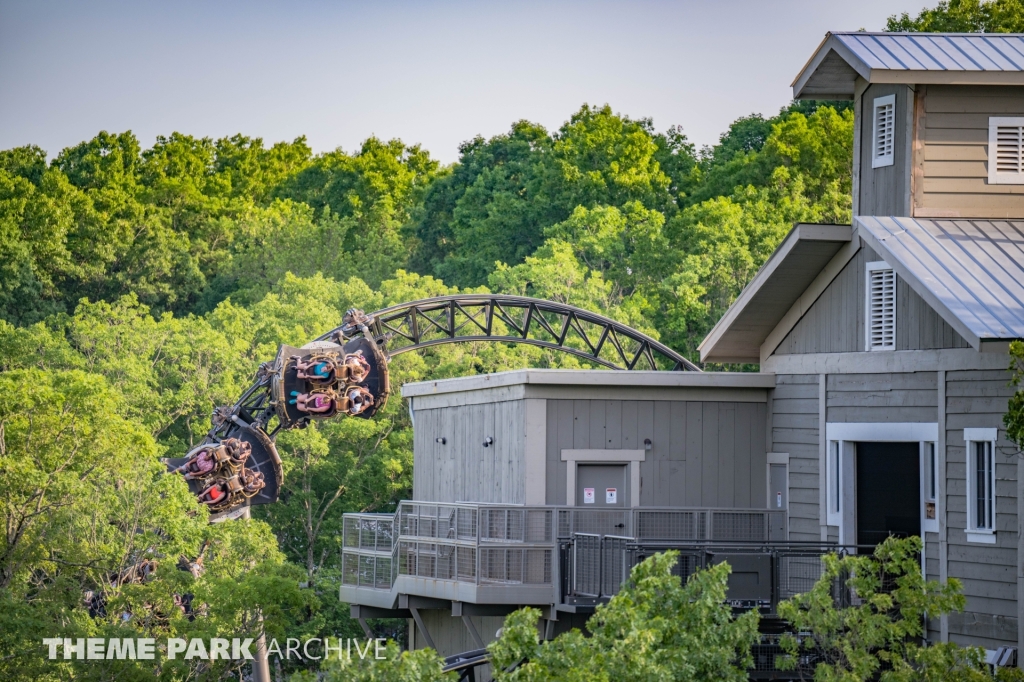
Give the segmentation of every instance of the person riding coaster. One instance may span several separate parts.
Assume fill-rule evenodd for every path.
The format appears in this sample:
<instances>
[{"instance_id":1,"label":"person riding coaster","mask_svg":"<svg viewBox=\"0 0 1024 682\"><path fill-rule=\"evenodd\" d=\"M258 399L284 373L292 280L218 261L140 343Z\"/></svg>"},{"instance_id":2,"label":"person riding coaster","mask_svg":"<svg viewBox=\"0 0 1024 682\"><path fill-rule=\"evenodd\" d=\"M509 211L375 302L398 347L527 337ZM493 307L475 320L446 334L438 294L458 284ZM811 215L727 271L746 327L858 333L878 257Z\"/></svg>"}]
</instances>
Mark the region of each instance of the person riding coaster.
<instances>
[{"instance_id":1,"label":"person riding coaster","mask_svg":"<svg viewBox=\"0 0 1024 682\"><path fill-rule=\"evenodd\" d=\"M291 391L292 398L288 402L296 406L296 410L320 417L332 417L339 409L339 402L337 394L331 389L315 389L307 393L301 393L297 391Z\"/></svg>"},{"instance_id":2,"label":"person riding coaster","mask_svg":"<svg viewBox=\"0 0 1024 682\"><path fill-rule=\"evenodd\" d=\"M337 374L337 363L335 358L327 355L313 355L305 359L297 359L295 366L297 378L315 384L329 385L335 382Z\"/></svg>"},{"instance_id":3,"label":"person riding coaster","mask_svg":"<svg viewBox=\"0 0 1024 682\"><path fill-rule=\"evenodd\" d=\"M329 385L339 382L343 384L350 383L360 383L366 379L370 372L370 365L360 352L346 354L340 361L336 356L324 355L314 355L297 360L295 367L297 378L315 385Z\"/></svg>"},{"instance_id":4,"label":"person riding coaster","mask_svg":"<svg viewBox=\"0 0 1024 682\"><path fill-rule=\"evenodd\" d=\"M247 469L242 472L240 476L243 486L241 492L246 498L251 498L260 492L265 487L264 473Z\"/></svg>"},{"instance_id":5,"label":"person riding coaster","mask_svg":"<svg viewBox=\"0 0 1024 682\"><path fill-rule=\"evenodd\" d=\"M343 398L343 408L348 414L357 415L370 407L374 404L374 398L370 391L364 387L360 386L351 386L346 389Z\"/></svg>"},{"instance_id":6,"label":"person riding coaster","mask_svg":"<svg viewBox=\"0 0 1024 682\"><path fill-rule=\"evenodd\" d=\"M198 494L198 498L201 503L205 504L213 511L219 511L231 506L231 500L243 491L243 484L239 479L239 475L236 474L226 479L217 479Z\"/></svg>"},{"instance_id":7,"label":"person riding coaster","mask_svg":"<svg viewBox=\"0 0 1024 682\"><path fill-rule=\"evenodd\" d=\"M195 456L191 458L175 471L184 474L186 480L198 479L210 476L223 469L231 471L236 471L244 465L251 453L251 445L247 442L234 438L227 438L218 445L212 444L199 450Z\"/></svg>"}]
</instances>

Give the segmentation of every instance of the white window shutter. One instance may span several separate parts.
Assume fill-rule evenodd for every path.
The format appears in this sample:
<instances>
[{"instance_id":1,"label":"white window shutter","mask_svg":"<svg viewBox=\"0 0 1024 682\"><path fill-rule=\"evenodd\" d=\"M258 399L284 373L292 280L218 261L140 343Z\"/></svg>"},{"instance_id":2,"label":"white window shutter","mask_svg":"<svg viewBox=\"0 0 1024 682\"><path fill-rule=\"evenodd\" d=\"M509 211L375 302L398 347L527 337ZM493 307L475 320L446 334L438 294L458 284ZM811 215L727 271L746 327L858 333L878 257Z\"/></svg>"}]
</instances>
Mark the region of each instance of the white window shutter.
<instances>
[{"instance_id":1,"label":"white window shutter","mask_svg":"<svg viewBox=\"0 0 1024 682\"><path fill-rule=\"evenodd\" d=\"M1024 117L989 117L988 175L990 184L1024 184Z\"/></svg>"},{"instance_id":2,"label":"white window shutter","mask_svg":"<svg viewBox=\"0 0 1024 682\"><path fill-rule=\"evenodd\" d=\"M866 304L867 312L867 342L868 350L895 350L896 322L896 279L894 271L884 262L868 263Z\"/></svg>"},{"instance_id":3,"label":"white window shutter","mask_svg":"<svg viewBox=\"0 0 1024 682\"><path fill-rule=\"evenodd\" d=\"M875 99L873 107L872 165L873 168L894 165L894 159L895 103L895 94Z\"/></svg>"}]
</instances>

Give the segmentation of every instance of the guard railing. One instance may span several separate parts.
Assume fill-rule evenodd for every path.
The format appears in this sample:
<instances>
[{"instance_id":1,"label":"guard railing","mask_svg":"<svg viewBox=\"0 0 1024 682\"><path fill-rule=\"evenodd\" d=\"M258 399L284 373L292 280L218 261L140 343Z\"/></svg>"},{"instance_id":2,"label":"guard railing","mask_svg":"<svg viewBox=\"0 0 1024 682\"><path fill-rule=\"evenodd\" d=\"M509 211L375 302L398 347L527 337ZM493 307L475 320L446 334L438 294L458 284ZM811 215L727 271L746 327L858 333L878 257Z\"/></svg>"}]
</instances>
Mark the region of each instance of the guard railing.
<instances>
[{"instance_id":1,"label":"guard railing","mask_svg":"<svg viewBox=\"0 0 1024 682\"><path fill-rule=\"evenodd\" d=\"M607 595L629 575L624 550L627 541L660 542L691 542L718 541L767 543L785 527L786 510L685 508L652 508L590 509L585 507L527 506L468 503L442 503L402 501L393 514L352 513L343 515L342 570L343 585L389 591L400 576L408 576L481 585L554 585L560 581L565 595L565 575L575 572L575 565L563 566L558 554L559 547L577 537L594 536L600 545L598 563L604 567L588 591ZM590 561L584 549L578 560Z\"/></svg>"}]
</instances>

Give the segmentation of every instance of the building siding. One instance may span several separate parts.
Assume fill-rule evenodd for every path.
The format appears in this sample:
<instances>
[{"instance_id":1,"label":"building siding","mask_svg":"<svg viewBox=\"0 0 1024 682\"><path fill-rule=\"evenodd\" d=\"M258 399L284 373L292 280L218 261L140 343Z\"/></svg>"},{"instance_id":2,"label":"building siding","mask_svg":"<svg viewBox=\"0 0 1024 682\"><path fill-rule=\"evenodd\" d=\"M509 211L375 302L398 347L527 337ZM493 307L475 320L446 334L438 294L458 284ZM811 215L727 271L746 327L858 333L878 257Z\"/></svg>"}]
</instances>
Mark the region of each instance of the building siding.
<instances>
[{"instance_id":1,"label":"building siding","mask_svg":"<svg viewBox=\"0 0 1024 682\"><path fill-rule=\"evenodd\" d=\"M478 502L522 504L524 499L525 407L523 399L420 410L415 411L413 491L416 500L443 502ZM491 447L482 446L487 436L495 439ZM445 438L446 444L437 443L437 438Z\"/></svg>"},{"instance_id":2,"label":"building siding","mask_svg":"<svg viewBox=\"0 0 1024 682\"><path fill-rule=\"evenodd\" d=\"M858 215L907 215L910 208L910 180L907 136L908 106L912 106L913 91L906 85L875 84L868 87L862 96L862 115L859 123L861 127L860 164ZM872 169L873 105L874 99L895 93L894 165Z\"/></svg>"},{"instance_id":3,"label":"building siding","mask_svg":"<svg viewBox=\"0 0 1024 682\"><path fill-rule=\"evenodd\" d=\"M651 447L640 466L641 485L640 506L764 507L766 503L767 474L765 404L700 401L547 400L546 500L548 504L567 504L567 463L560 460L563 449L644 449L644 439L651 439Z\"/></svg>"},{"instance_id":4,"label":"building siding","mask_svg":"<svg viewBox=\"0 0 1024 682\"><path fill-rule=\"evenodd\" d=\"M1014 389L1009 386L1009 371L976 371L948 371L946 390L946 487L949 576L961 580L967 601L965 613L949 615L951 641L991 648L1009 644L1017 645L1017 584L1016 571L1018 532L1017 523L1017 448L1005 439L1002 418ZM991 545L966 542L966 451L963 429L972 427L998 428L1000 436L996 449L996 545Z\"/></svg>"},{"instance_id":5,"label":"building siding","mask_svg":"<svg viewBox=\"0 0 1024 682\"><path fill-rule=\"evenodd\" d=\"M789 454L789 538L795 541L821 541L821 534L819 520L819 413L818 404L819 378L817 374L807 375L779 375L772 399L771 451Z\"/></svg>"},{"instance_id":6,"label":"building siding","mask_svg":"<svg viewBox=\"0 0 1024 682\"><path fill-rule=\"evenodd\" d=\"M780 355L839 352L856 352L865 350L864 310L866 263L880 260L879 254L864 245L829 285L785 338L774 353ZM949 348L966 348L970 345L901 278L897 277L896 350L919 350Z\"/></svg>"},{"instance_id":7,"label":"building siding","mask_svg":"<svg viewBox=\"0 0 1024 682\"><path fill-rule=\"evenodd\" d=\"M1024 116L1024 87L1008 86L970 86L930 85L918 86L915 122L914 167L914 217L1024 218L1024 189L1020 185L988 184L988 119L992 116Z\"/></svg>"},{"instance_id":8,"label":"building siding","mask_svg":"<svg viewBox=\"0 0 1024 682\"><path fill-rule=\"evenodd\" d=\"M937 372L916 372L912 373L873 374L833 374L826 377L826 420L830 423L865 423L936 422L938 413Z\"/></svg>"}]
</instances>

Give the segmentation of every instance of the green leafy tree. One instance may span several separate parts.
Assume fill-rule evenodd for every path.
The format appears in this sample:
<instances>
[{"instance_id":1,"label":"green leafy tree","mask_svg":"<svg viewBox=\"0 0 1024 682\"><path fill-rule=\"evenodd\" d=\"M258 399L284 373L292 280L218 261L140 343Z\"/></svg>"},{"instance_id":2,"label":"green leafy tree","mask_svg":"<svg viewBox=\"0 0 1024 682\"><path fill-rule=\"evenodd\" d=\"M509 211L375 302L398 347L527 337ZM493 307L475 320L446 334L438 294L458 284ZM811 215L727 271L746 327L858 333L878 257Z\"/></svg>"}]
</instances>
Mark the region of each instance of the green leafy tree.
<instances>
[{"instance_id":1,"label":"green leafy tree","mask_svg":"<svg viewBox=\"0 0 1024 682\"><path fill-rule=\"evenodd\" d=\"M1019 0L942 0L933 8L924 8L915 18L906 13L890 16L886 24L886 31L1018 33L1024 31L1024 4Z\"/></svg>"},{"instance_id":2,"label":"green leafy tree","mask_svg":"<svg viewBox=\"0 0 1024 682\"><path fill-rule=\"evenodd\" d=\"M853 681L878 678L885 682L907 682L949 680L991 680L992 676L984 664L982 650L973 647L962 648L950 642L922 646L924 618L962 610L966 604L959 581L951 579L945 584L924 580L919 555L922 546L919 538L898 539L891 537L877 547L873 555L823 556L824 572L810 591L780 604L779 615L787 620L799 635L787 635L781 643L789 655L789 667L795 667L798 656L809 650L822 660L814 668L814 679L821 681ZM836 607L832 587L840 580L856 593L860 604L852 606ZM1019 679L1011 673L1002 673L1005 679Z\"/></svg>"},{"instance_id":3,"label":"green leafy tree","mask_svg":"<svg viewBox=\"0 0 1024 682\"><path fill-rule=\"evenodd\" d=\"M541 613L532 607L515 612L507 618L500 637L488 647L497 681L645 680L746 681L751 647L757 638L758 615L754 611L735 618L724 600L730 567L724 563L696 573L684 584L671 572L679 556L675 551L653 556L633 568L630 578L608 603L599 607L588 623L589 638L576 629L549 642L538 642L537 621Z\"/></svg>"},{"instance_id":4,"label":"green leafy tree","mask_svg":"<svg viewBox=\"0 0 1024 682\"><path fill-rule=\"evenodd\" d=\"M1024 379L1024 342L1018 340L1011 342L1010 346L1012 385L1018 387L1014 394L1009 400L1008 409L1003 420L1007 430L1007 437L1017 445L1019 449L1024 449L1024 388L1020 388Z\"/></svg>"}]
</instances>

